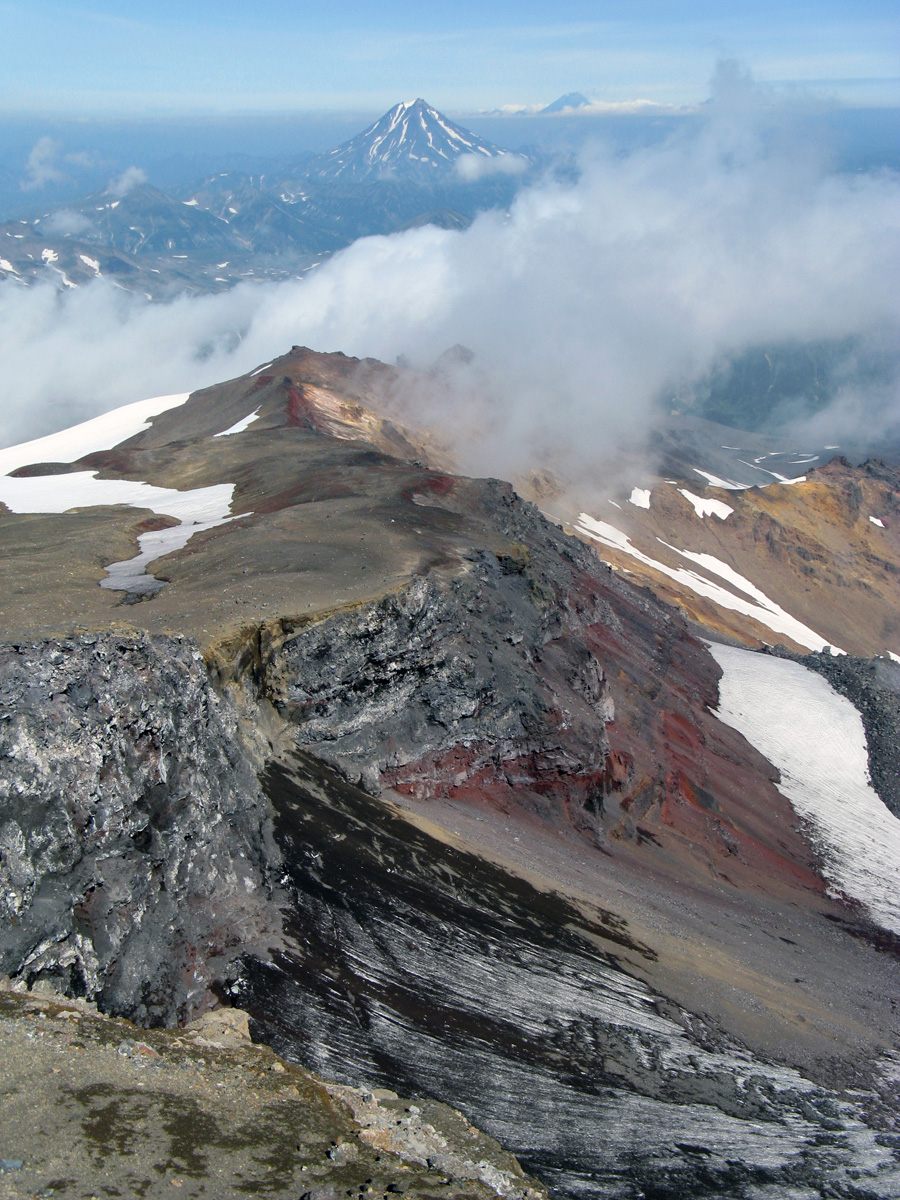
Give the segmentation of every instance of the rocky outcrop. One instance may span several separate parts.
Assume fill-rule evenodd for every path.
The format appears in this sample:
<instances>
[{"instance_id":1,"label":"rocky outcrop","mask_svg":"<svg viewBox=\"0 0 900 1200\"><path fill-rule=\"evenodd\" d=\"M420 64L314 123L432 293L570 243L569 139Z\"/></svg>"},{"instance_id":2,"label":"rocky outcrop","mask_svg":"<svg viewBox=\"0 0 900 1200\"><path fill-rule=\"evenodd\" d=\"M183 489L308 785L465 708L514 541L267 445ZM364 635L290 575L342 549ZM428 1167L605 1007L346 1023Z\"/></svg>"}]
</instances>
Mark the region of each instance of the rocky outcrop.
<instances>
[{"instance_id":1,"label":"rocky outcrop","mask_svg":"<svg viewBox=\"0 0 900 1200\"><path fill-rule=\"evenodd\" d=\"M655 843L677 879L699 872L741 886L824 891L812 853L798 831L791 807L774 788L774 771L716 718L718 667L676 614L647 591L636 588L502 483L427 476L411 499L422 507L464 517L477 531L477 541L454 570L435 568L396 593L365 605L344 608L315 621L278 620L254 634L253 657L257 688L293 726L294 741L374 795L386 789L419 799L455 799L531 815L582 833L590 843ZM239 669L250 670L248 652Z\"/></svg>"},{"instance_id":2,"label":"rocky outcrop","mask_svg":"<svg viewBox=\"0 0 900 1200\"><path fill-rule=\"evenodd\" d=\"M498 799L522 787L585 803L600 800L607 749L604 728L613 711L600 664L584 643L585 621L557 601L568 597L570 581L559 563L555 575L548 570L546 536L492 552L473 553L461 579L434 574L417 579L401 593L293 630L278 645L266 644L265 689L296 727L296 741L371 790L386 786L418 796L451 795L488 787ZM599 616L599 600L595 595L590 617Z\"/></svg>"},{"instance_id":3,"label":"rocky outcrop","mask_svg":"<svg viewBox=\"0 0 900 1200\"><path fill-rule=\"evenodd\" d=\"M211 690L204 661L192 642L182 638L110 633L0 647L0 971L29 981L53 979L62 990L99 1000L104 1008L148 1024L173 1023L210 1004L214 984L237 953L253 946L261 954L278 939L277 910L270 904L278 859L257 778L237 736L236 712L227 698Z\"/></svg>"},{"instance_id":4,"label":"rocky outcrop","mask_svg":"<svg viewBox=\"0 0 900 1200\"><path fill-rule=\"evenodd\" d=\"M248 1039L246 1013L228 1007L208 1014L182 1031L140 1029L126 1021L99 1015L94 1006L62 998L46 988L7 990L0 976L0 1060L3 1064L3 1104L0 1110L0 1194L6 1200L38 1196L121 1196L154 1198L180 1194L200 1200L243 1200L249 1195L264 1195L273 1200L335 1200L339 1197L405 1195L410 1200L547 1200L544 1187L524 1175L516 1160L454 1110L433 1102L400 1100L392 1090L353 1088L327 1083Z\"/></svg>"}]
</instances>

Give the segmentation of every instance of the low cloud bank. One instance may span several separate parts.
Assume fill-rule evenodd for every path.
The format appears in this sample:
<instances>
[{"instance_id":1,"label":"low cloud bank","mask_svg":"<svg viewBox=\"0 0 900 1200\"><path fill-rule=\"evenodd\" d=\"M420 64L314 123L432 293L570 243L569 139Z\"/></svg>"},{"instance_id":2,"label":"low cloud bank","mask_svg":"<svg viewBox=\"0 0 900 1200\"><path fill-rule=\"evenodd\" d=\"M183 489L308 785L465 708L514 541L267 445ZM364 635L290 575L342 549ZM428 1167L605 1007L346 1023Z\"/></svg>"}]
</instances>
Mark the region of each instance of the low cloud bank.
<instances>
[{"instance_id":1,"label":"low cloud bank","mask_svg":"<svg viewBox=\"0 0 900 1200\"><path fill-rule=\"evenodd\" d=\"M465 469L504 475L547 455L584 471L626 442L638 443L656 419L659 395L686 390L724 356L769 343L869 337L900 345L900 180L895 174L839 175L830 171L825 148L810 144L800 101L777 101L728 64L718 70L712 103L695 129L621 159L597 145L585 155L577 184L547 183L522 191L509 213L485 214L463 233L430 227L355 243L302 282L242 286L227 294L148 305L100 281L65 296L11 284L0 286L0 360L4 365L0 444L21 440L135 398L196 387L243 372L298 343L393 361L399 354L424 367L455 342L475 351L472 366L459 366L449 386L455 403L406 397L414 411L457 435ZM900 425L897 387L882 382L872 397L861 391L845 406L849 419L881 430Z\"/></svg>"},{"instance_id":2,"label":"low cloud bank","mask_svg":"<svg viewBox=\"0 0 900 1200\"><path fill-rule=\"evenodd\" d=\"M494 174L509 175L520 175L528 169L528 160L519 155L508 153L493 157L473 153L461 155L456 161L455 168L457 174L466 182L474 182Z\"/></svg>"}]
</instances>

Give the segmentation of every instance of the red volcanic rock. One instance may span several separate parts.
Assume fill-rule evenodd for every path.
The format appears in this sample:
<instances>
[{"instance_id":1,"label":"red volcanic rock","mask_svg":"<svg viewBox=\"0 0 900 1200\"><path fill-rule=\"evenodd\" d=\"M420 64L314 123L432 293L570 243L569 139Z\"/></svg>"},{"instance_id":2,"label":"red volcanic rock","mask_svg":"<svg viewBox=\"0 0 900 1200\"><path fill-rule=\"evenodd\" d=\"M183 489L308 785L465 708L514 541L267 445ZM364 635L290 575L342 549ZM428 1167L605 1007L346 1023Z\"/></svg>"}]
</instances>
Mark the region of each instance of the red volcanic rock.
<instances>
[{"instance_id":1,"label":"red volcanic rock","mask_svg":"<svg viewBox=\"0 0 900 1200\"><path fill-rule=\"evenodd\" d=\"M298 741L371 790L390 789L418 800L446 799L487 805L514 818L534 818L580 833L588 846L642 853L659 870L751 888L824 891L813 855L791 807L774 786L774 769L715 715L719 667L674 611L612 572L593 552L555 527L503 485L428 474L403 493L404 503L439 507L465 518L475 544L461 575L432 574L375 604L304 625L281 639L264 664L267 691L296 725Z\"/></svg>"}]
</instances>

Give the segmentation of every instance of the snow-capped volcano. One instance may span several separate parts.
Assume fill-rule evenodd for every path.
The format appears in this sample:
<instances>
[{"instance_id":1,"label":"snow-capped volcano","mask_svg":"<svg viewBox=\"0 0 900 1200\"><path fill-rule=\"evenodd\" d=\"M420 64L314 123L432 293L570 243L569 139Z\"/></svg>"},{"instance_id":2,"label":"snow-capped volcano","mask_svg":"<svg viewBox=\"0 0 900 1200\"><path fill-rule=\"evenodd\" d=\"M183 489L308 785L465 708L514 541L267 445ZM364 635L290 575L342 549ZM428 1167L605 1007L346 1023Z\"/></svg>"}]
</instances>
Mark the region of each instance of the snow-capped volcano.
<instances>
[{"instance_id":1,"label":"snow-capped volcano","mask_svg":"<svg viewBox=\"0 0 900 1200\"><path fill-rule=\"evenodd\" d=\"M389 176L404 179L423 180L449 173L463 156L474 156L475 160L503 161L503 166L524 162L521 157L497 147L455 124L419 97L417 100L398 103L370 127L338 147L314 159L305 173L310 177L330 181L347 181Z\"/></svg>"}]
</instances>

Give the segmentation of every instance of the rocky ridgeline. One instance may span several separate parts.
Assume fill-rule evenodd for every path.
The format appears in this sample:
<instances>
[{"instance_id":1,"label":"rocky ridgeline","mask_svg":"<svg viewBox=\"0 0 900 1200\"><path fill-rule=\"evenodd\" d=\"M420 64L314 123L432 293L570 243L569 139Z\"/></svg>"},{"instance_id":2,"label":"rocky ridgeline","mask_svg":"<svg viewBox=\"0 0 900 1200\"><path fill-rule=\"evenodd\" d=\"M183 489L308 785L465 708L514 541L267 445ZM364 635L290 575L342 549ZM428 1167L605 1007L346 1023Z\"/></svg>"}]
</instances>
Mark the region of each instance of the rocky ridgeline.
<instances>
[{"instance_id":1,"label":"rocky ridgeline","mask_svg":"<svg viewBox=\"0 0 900 1200\"><path fill-rule=\"evenodd\" d=\"M105 1009L147 1024L172 1023L211 1003L209 989L233 955L254 946L260 954L278 938L278 916L271 900L278 860L266 804L254 771L238 740L236 714L229 700L212 689L202 657L190 640L109 632L0 648L0 971L32 981L54 981L62 992L100 999Z\"/></svg>"},{"instance_id":2,"label":"rocky ridgeline","mask_svg":"<svg viewBox=\"0 0 900 1200\"><path fill-rule=\"evenodd\" d=\"M111 631L0 648L0 971L29 980L53 980L63 992L98 999L106 1010L146 1023L171 1023L207 1006L238 950L263 957L279 940L280 918L272 898L281 863L255 768L238 735L238 713L228 691L214 688L202 657L190 640ZM257 691L275 703L291 727L291 740L376 793L384 783L420 795L444 795L472 786L510 795L517 788L590 808L604 785L605 727L612 708L600 665L583 640L585 624L614 617L595 591L576 597L572 577L582 558L608 574L589 551L547 522L503 484L477 486L477 504L491 507L497 553L479 549L454 573L433 572L383 600L293 628L257 632L258 674L245 670L239 681L252 721Z\"/></svg>"},{"instance_id":3,"label":"rocky ridgeline","mask_svg":"<svg viewBox=\"0 0 900 1200\"><path fill-rule=\"evenodd\" d=\"M463 579L419 578L401 593L298 629L268 660L265 686L286 717L296 723L296 741L376 794L383 784L421 796L450 795L467 786L489 784L494 790L554 783L559 790L584 799L601 786L607 747L604 729L612 710L600 665L576 636L564 629L554 605L535 603L524 569L528 554L523 545L521 561L480 555Z\"/></svg>"},{"instance_id":4,"label":"rocky ridgeline","mask_svg":"<svg viewBox=\"0 0 900 1200\"><path fill-rule=\"evenodd\" d=\"M259 631L255 653L257 691L291 724L293 745L305 748L374 795L386 787L420 797L486 794L503 804L523 794L551 797L596 813L608 784L606 727L615 709L598 655L588 644L586 629L600 624L620 631L620 622L604 594L618 587L612 572L588 549L551 524L504 483L461 480L449 493L421 492L415 502L486 521L487 534L452 572L439 569L415 578L406 588L367 605L343 609L314 622L282 619ZM653 620L661 606L647 594L643 599Z\"/></svg>"}]
</instances>

